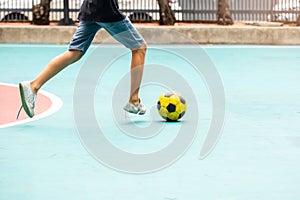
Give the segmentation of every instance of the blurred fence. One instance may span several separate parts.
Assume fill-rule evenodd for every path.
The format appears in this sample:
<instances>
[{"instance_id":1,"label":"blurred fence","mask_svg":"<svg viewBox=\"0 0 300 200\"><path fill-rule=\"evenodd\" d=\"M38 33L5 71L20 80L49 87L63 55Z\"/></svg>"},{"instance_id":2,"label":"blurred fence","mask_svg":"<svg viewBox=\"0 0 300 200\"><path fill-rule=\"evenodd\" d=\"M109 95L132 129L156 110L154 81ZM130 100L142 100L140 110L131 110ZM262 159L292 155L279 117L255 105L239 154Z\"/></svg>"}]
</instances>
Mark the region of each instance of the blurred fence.
<instances>
[{"instance_id":1,"label":"blurred fence","mask_svg":"<svg viewBox=\"0 0 300 200\"><path fill-rule=\"evenodd\" d=\"M228 0L229 2L232 18L236 21L282 21L295 22L299 12L299 0ZM175 14L175 16L178 21L200 22L216 22L216 18L217 6L218 0L168 0L171 7ZM159 20L159 9L156 0L119 0L119 6L122 11L133 20L149 22ZM38 4L42 0L0 0L0 20L5 21L32 21L32 6ZM50 18L51 21L57 21L61 20L65 17L64 12L64 0L52 0ZM69 18L75 21L77 20L77 16L82 0L69 0L68 2L69 6L67 12Z\"/></svg>"}]
</instances>

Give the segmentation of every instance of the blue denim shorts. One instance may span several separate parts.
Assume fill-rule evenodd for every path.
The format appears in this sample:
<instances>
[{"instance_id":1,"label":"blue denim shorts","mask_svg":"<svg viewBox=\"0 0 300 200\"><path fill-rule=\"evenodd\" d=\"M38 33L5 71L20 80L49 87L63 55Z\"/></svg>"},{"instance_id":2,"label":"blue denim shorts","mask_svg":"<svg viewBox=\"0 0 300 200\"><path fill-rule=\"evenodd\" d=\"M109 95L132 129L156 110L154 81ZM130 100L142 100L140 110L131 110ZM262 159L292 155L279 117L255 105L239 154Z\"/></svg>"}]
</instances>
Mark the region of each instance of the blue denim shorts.
<instances>
[{"instance_id":1,"label":"blue denim shorts","mask_svg":"<svg viewBox=\"0 0 300 200\"><path fill-rule=\"evenodd\" d=\"M103 27L112 37L131 50L139 48L145 42L143 38L132 24L130 20L126 17L125 19L120 21L114 22L106 22L84 21L80 21L79 25L69 45L69 50L80 50L83 56L91 44L97 32Z\"/></svg>"}]
</instances>

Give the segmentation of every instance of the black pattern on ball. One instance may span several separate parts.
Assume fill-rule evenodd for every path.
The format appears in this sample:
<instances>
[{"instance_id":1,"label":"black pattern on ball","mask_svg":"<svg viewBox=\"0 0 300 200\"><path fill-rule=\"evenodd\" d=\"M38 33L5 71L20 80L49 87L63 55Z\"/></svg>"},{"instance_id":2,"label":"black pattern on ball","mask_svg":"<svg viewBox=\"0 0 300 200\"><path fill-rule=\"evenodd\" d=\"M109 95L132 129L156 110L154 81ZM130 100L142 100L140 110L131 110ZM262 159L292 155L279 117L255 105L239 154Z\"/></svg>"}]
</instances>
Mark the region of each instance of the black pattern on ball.
<instances>
[{"instance_id":1,"label":"black pattern on ball","mask_svg":"<svg viewBox=\"0 0 300 200\"><path fill-rule=\"evenodd\" d=\"M176 111L176 105L172 104L171 102L167 107L168 112L170 112L171 113Z\"/></svg>"},{"instance_id":2,"label":"black pattern on ball","mask_svg":"<svg viewBox=\"0 0 300 200\"><path fill-rule=\"evenodd\" d=\"M157 109L160 110L161 106L161 104L159 100L157 103Z\"/></svg>"},{"instance_id":3,"label":"black pattern on ball","mask_svg":"<svg viewBox=\"0 0 300 200\"><path fill-rule=\"evenodd\" d=\"M171 92L167 92L163 94L165 95L163 96L168 97L170 97L174 94Z\"/></svg>"},{"instance_id":4,"label":"black pattern on ball","mask_svg":"<svg viewBox=\"0 0 300 200\"><path fill-rule=\"evenodd\" d=\"M184 104L186 103L186 100L181 96L179 96L181 103Z\"/></svg>"}]
</instances>

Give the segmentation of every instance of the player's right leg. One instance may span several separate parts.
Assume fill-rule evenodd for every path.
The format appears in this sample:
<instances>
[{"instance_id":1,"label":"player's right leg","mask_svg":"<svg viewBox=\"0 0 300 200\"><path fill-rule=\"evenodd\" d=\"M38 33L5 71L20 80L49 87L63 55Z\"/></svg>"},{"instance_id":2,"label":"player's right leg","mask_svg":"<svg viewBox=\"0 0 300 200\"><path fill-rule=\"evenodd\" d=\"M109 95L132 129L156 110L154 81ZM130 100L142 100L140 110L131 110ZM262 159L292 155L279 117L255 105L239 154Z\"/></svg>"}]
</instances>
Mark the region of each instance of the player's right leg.
<instances>
[{"instance_id":1,"label":"player's right leg","mask_svg":"<svg viewBox=\"0 0 300 200\"><path fill-rule=\"evenodd\" d=\"M126 47L132 51L132 57L130 69L131 73L130 88L130 93L128 102L125 104L124 109L125 111L136 114L145 114L146 110L146 106L142 103L139 97L139 92L143 74L145 58L147 46L145 41L140 34L132 24L127 17L125 19L117 22L107 23L102 23L102 27L114 37L118 41Z\"/></svg>"},{"instance_id":2,"label":"player's right leg","mask_svg":"<svg viewBox=\"0 0 300 200\"><path fill-rule=\"evenodd\" d=\"M146 110L146 106L142 103L139 97L139 92L143 74L144 68L144 64L146 52L147 47L145 43L135 49L132 49L131 69L130 71L131 77L129 101L125 104L124 109L125 111L136 114L145 114Z\"/></svg>"}]
</instances>

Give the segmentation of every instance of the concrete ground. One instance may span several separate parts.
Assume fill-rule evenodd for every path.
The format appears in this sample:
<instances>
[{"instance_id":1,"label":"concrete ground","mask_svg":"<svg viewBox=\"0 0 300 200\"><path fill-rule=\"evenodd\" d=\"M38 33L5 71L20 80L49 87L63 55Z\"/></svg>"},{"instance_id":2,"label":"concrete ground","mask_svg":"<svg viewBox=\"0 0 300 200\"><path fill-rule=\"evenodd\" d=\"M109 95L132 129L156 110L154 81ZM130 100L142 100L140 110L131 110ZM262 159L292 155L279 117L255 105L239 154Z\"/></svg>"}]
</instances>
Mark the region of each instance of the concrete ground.
<instances>
[{"instance_id":1,"label":"concrete ground","mask_svg":"<svg viewBox=\"0 0 300 200\"><path fill-rule=\"evenodd\" d=\"M38 120L34 118L29 122L0 129L0 200L46 200L61 199L84 200L257 200L300 200L300 135L300 89L299 85L300 69L299 47L292 46L220 45L210 45L188 48L184 45L149 45L141 96L149 111L143 116L131 116L120 123L116 123L115 116L111 110L116 109L122 110L123 102L127 101L127 92L118 92L129 69L130 52L119 54L116 45L93 45L82 60L75 63L45 85L42 89L60 98L64 105L54 114ZM153 173L138 174L124 173L115 170L103 161L95 159L95 154L91 154L84 142L82 133L77 128L82 122L73 120L78 116L77 108L82 106L75 103L76 97L75 93L79 75L87 75L89 81L98 74L99 78L94 97L94 113L98 123L109 142L125 152L148 155L173 145L182 128L195 123L198 127L193 142L183 155L171 165ZM19 81L33 79L52 58L65 51L67 45L0 44L0 82L17 85ZM204 159L199 159L199 153L202 147L212 120L211 112L213 108L209 92L203 75L196 71L190 61L198 60L206 69L215 68L222 79L226 101L226 115L221 137L212 152ZM156 109L156 100L164 89L161 78L170 80L164 85L170 87L175 82L176 88L184 83L169 75L174 73L183 77L190 86L198 102L192 103L192 93L185 95L188 103L188 111L179 123L164 123L156 111L151 114L151 108ZM140 135L148 129L157 134L143 139L131 136L136 132L136 127L144 128ZM125 159L104 149L101 153L118 161ZM186 54L174 54L174 49L186 52L195 59L187 60ZM116 58L106 66L102 62L113 54ZM0 101L2 103L7 94L0 86ZM89 138L102 150L102 140ZM199 114L191 119L191 112L199 107ZM15 108L8 111L15 115L20 105L15 103ZM134 159L130 166L139 166L144 164ZM165 125L158 131L154 131L155 124ZM161 72L150 70L156 66L161 66ZM0 118L6 117L9 113L0 111ZM98 69L102 67L107 68L101 76ZM84 107L91 101L86 94L81 96L89 102ZM11 94L9 102L15 102L15 98ZM159 156L165 159L173 156L173 151L167 157ZM120 100L122 104L114 103L116 99ZM92 118L84 112L83 117ZM90 69L86 74L81 69ZM118 98L113 98L116 93Z\"/></svg>"},{"instance_id":2,"label":"concrete ground","mask_svg":"<svg viewBox=\"0 0 300 200\"><path fill-rule=\"evenodd\" d=\"M300 44L300 28L293 25L284 25L276 23L260 22L262 23L236 23L231 26L224 26L213 24L205 24L195 23L189 24L179 23L174 26L160 26L157 24L135 24L137 28L149 44L155 44L168 43L166 44L187 43L186 38L194 40L196 43L205 44L260 44L264 45L268 44L281 45L293 45ZM18 24L14 23L0 23L0 43L17 43L58 44L67 44L72 36L76 29L76 26L56 26L54 23L49 26L41 26L31 25L27 23ZM99 31L94 40L94 43L113 43L109 38L111 37L103 30ZM183 35L179 41L176 33Z\"/></svg>"}]
</instances>

